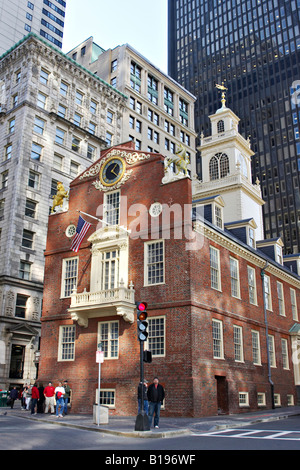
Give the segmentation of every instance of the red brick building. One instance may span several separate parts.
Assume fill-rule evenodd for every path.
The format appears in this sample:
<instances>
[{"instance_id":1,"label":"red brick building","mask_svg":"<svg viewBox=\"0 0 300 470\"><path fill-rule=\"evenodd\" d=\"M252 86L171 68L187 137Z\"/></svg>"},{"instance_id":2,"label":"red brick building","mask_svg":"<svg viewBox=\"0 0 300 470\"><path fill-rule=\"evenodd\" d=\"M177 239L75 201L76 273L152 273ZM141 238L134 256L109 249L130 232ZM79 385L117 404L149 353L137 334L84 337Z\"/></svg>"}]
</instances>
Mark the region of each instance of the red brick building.
<instances>
[{"instance_id":1,"label":"red brick building","mask_svg":"<svg viewBox=\"0 0 300 470\"><path fill-rule=\"evenodd\" d=\"M297 272L293 272L278 259L280 239L254 245L247 238L256 224L251 218L240 220L223 220L224 197L219 193L201 198L193 197L192 179L182 173L174 178L167 168L162 155L135 151L130 143L102 151L100 159L71 184L68 210L50 214L45 259L45 285L43 306L39 381L68 379L72 389L72 411L91 412L96 398L98 367L96 360L97 343L102 342L105 358L101 368L101 401L110 407L110 412L120 415L135 415L137 411L137 387L139 380L139 342L137 338L135 301L148 302L149 337L146 346L152 353L152 363L145 363L145 376L150 382L156 374L165 388L166 397L161 416L201 416L269 408L296 404L300 376L297 355L299 328L298 315L300 279ZM92 224L77 253L70 249L79 215ZM215 215L223 223L216 223Z\"/></svg>"}]
</instances>

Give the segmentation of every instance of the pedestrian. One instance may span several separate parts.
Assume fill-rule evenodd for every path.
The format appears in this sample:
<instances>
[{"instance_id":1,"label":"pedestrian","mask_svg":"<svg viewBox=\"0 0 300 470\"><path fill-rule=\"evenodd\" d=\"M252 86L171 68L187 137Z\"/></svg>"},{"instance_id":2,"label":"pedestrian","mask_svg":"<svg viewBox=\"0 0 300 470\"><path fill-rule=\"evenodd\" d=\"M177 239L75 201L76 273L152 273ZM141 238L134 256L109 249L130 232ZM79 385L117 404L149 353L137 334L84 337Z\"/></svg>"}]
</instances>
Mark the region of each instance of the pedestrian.
<instances>
[{"instance_id":1,"label":"pedestrian","mask_svg":"<svg viewBox=\"0 0 300 470\"><path fill-rule=\"evenodd\" d=\"M15 400L18 399L18 392L16 387L15 385L11 391L10 391L9 395L10 401L10 405L11 409L13 409Z\"/></svg>"},{"instance_id":2,"label":"pedestrian","mask_svg":"<svg viewBox=\"0 0 300 470\"><path fill-rule=\"evenodd\" d=\"M39 392L39 397L40 397L37 404L37 413L44 413L45 398L44 393L44 389L43 384L39 384L38 390Z\"/></svg>"},{"instance_id":3,"label":"pedestrian","mask_svg":"<svg viewBox=\"0 0 300 470\"><path fill-rule=\"evenodd\" d=\"M65 390L64 401L64 415L67 415L68 411L68 404L70 400L70 398L71 390L67 380L65 380L63 385Z\"/></svg>"},{"instance_id":4,"label":"pedestrian","mask_svg":"<svg viewBox=\"0 0 300 470\"><path fill-rule=\"evenodd\" d=\"M49 411L49 406L51 414L54 414L54 401L55 389L51 381L50 381L44 390L45 404L45 413L48 413Z\"/></svg>"},{"instance_id":5,"label":"pedestrian","mask_svg":"<svg viewBox=\"0 0 300 470\"><path fill-rule=\"evenodd\" d=\"M153 416L154 416L154 427L157 428L159 427L160 409L165 396L164 388L159 382L158 377L154 377L153 382L148 388L147 396L149 403L149 415L148 413L149 421L149 425L151 428Z\"/></svg>"},{"instance_id":6,"label":"pedestrian","mask_svg":"<svg viewBox=\"0 0 300 470\"><path fill-rule=\"evenodd\" d=\"M37 387L37 384L35 383L32 388L31 405L31 415L36 414L37 414L37 409L36 411L38 401L40 396L39 395L39 391Z\"/></svg>"},{"instance_id":7,"label":"pedestrian","mask_svg":"<svg viewBox=\"0 0 300 470\"><path fill-rule=\"evenodd\" d=\"M30 408L30 404L32 395L32 389L31 385L28 385L26 389L26 399L25 397L26 408L27 412Z\"/></svg>"},{"instance_id":8,"label":"pedestrian","mask_svg":"<svg viewBox=\"0 0 300 470\"><path fill-rule=\"evenodd\" d=\"M64 401L65 390L63 386L62 387L62 382L59 382L59 384L55 389L56 408L56 417L63 417ZM60 408L60 413L59 411Z\"/></svg>"},{"instance_id":9,"label":"pedestrian","mask_svg":"<svg viewBox=\"0 0 300 470\"><path fill-rule=\"evenodd\" d=\"M144 404L144 408L143 408L146 415L148 415L148 411L149 405L147 395L147 380L144 380L143 391ZM142 407L142 382L140 382L138 386L138 414L140 414Z\"/></svg>"}]
</instances>

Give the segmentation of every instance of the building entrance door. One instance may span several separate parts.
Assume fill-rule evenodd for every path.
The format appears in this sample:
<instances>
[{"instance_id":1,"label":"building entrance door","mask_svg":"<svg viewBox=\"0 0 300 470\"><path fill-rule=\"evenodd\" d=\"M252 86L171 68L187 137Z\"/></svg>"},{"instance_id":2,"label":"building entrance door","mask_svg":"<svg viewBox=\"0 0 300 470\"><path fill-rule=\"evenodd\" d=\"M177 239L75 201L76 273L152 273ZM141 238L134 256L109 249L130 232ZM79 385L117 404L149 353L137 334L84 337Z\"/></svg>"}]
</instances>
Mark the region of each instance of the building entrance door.
<instances>
[{"instance_id":1,"label":"building entrance door","mask_svg":"<svg viewBox=\"0 0 300 470\"><path fill-rule=\"evenodd\" d=\"M217 388L217 398L218 414L228 414L229 411L228 406L228 385L225 376L215 376Z\"/></svg>"}]
</instances>

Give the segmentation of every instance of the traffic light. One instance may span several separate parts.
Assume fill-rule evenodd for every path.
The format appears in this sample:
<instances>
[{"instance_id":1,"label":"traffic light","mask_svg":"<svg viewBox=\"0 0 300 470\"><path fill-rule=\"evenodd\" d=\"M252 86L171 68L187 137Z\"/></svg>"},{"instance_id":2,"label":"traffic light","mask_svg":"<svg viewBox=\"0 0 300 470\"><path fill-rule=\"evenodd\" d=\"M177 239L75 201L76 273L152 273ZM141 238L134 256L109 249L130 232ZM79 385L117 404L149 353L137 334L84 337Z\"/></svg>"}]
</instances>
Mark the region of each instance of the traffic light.
<instances>
[{"instance_id":1,"label":"traffic light","mask_svg":"<svg viewBox=\"0 0 300 470\"><path fill-rule=\"evenodd\" d=\"M143 362L150 363L152 362L152 355L151 351L146 350L144 351L143 352Z\"/></svg>"},{"instance_id":2,"label":"traffic light","mask_svg":"<svg viewBox=\"0 0 300 470\"><path fill-rule=\"evenodd\" d=\"M146 320L148 315L146 309L147 311L147 303L145 302L138 302L136 303L137 311L137 317L138 333L138 337L139 341L146 341L146 340L148 336L147 327L148 327L148 323Z\"/></svg>"}]
</instances>

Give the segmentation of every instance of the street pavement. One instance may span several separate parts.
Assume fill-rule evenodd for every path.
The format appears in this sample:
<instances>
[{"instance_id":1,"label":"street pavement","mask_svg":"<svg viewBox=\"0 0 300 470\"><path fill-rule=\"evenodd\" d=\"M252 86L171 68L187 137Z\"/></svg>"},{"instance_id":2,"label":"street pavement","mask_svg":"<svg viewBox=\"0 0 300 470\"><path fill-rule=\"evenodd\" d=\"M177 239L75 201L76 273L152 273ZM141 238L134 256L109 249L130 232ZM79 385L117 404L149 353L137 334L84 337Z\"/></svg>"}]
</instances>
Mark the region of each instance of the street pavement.
<instances>
[{"instance_id":1,"label":"street pavement","mask_svg":"<svg viewBox=\"0 0 300 470\"><path fill-rule=\"evenodd\" d=\"M108 424L94 424L92 415L82 414L74 414L70 413L62 418L57 418L56 415L44 414L31 415L30 411L21 410L17 401L14 408L15 409L0 407L0 415L13 416L26 419L57 424L64 426L126 437L153 438L162 438L173 437L195 433L206 432L229 428L248 426L257 423L272 421L281 419L285 419L291 416L300 415L300 406L284 408L277 408L273 410L264 410L250 413L246 412L241 414L214 416L199 418L182 418L160 417L159 428L151 428L150 431L135 431L135 426L136 416L125 417L113 416L109 416Z\"/></svg>"}]
</instances>

